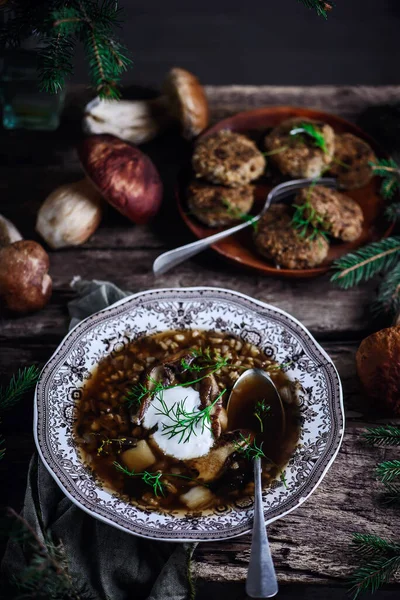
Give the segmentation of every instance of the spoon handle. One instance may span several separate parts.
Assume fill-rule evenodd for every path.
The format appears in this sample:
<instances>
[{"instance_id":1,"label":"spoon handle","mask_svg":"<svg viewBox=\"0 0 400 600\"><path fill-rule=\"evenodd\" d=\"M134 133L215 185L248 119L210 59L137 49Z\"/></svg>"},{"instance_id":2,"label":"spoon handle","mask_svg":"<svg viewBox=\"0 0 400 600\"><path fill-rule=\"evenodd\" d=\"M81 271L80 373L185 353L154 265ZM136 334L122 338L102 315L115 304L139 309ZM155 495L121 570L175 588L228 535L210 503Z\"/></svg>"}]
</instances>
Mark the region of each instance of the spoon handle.
<instances>
[{"instance_id":1,"label":"spoon handle","mask_svg":"<svg viewBox=\"0 0 400 600\"><path fill-rule=\"evenodd\" d=\"M157 257L153 264L153 271L155 275L159 275L165 273L182 262L204 250L213 244L241 230L258 221L261 215L258 215L250 220L228 229L199 240L166 252Z\"/></svg>"},{"instance_id":2,"label":"spoon handle","mask_svg":"<svg viewBox=\"0 0 400 600\"><path fill-rule=\"evenodd\" d=\"M270 598L274 596L278 593L278 585L267 536L264 518L262 499L261 472L261 462L260 458L255 458L254 463L255 492L254 513L254 518L250 559L246 584L246 592L249 597L254 598Z\"/></svg>"}]
</instances>

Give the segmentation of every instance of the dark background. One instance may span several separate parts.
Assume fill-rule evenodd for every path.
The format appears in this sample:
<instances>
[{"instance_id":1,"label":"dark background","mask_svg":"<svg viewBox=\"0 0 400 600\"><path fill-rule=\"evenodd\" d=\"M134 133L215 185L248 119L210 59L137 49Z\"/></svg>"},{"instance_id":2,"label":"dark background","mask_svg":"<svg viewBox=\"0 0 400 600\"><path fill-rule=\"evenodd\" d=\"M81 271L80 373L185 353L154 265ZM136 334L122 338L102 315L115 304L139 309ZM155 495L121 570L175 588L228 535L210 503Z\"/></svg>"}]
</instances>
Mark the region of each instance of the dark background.
<instances>
[{"instance_id":1,"label":"dark background","mask_svg":"<svg viewBox=\"0 0 400 600\"><path fill-rule=\"evenodd\" d=\"M400 0L338 0L326 21L295 0L120 0L120 6L124 8L124 21L121 34L131 53L134 64L124 81L129 83L159 85L166 71L173 66L182 66L196 73L205 84L299 84L306 85L334 83L339 84L400 84ZM87 81L83 56L78 53L74 81L83 83Z\"/></svg>"}]
</instances>

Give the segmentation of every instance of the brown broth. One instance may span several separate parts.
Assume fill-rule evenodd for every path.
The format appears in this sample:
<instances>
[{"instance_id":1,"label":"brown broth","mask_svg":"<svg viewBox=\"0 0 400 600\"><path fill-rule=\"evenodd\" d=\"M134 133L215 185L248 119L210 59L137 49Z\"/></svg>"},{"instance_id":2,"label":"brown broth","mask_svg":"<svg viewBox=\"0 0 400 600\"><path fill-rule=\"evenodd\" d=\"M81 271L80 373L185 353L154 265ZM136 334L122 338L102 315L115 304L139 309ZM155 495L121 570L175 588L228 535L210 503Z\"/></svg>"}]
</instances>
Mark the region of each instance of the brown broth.
<instances>
[{"instance_id":1,"label":"brown broth","mask_svg":"<svg viewBox=\"0 0 400 600\"><path fill-rule=\"evenodd\" d=\"M199 513L214 507L230 505L251 494L254 490L252 462L239 450L237 433L230 434L231 427L243 429L245 438L249 432L255 435L258 444L263 443L262 447L268 459L263 460L263 485L267 486L277 479L293 453L299 438L299 422L298 407L289 380L272 360L257 347L230 334L212 331L190 330L175 330L136 339L102 360L85 386L76 411L75 436L84 460L107 488L116 491L131 501L147 508L157 510L194 512ZM285 388L285 429L283 435L281 411L272 404L269 413L263 421L264 431L261 435L259 422L254 416L255 402L260 399L257 389L246 389L244 395L249 400L230 406L227 429L215 443L217 449L224 439L225 447L234 443L235 450L227 457L222 471L215 480L204 482L199 476L198 463L194 468L192 460L184 461L165 455L152 440L150 432L135 422L137 410L129 409L126 397L134 385L145 382L149 369L179 352L194 350L204 353L208 349L213 360L223 356L229 362L213 374L219 390L225 390L223 404L225 408L233 385L246 368L267 369L279 391ZM138 476L129 476L117 470L114 463L124 464L124 452L136 446L140 440L145 440L155 458L154 463L139 472L161 473L162 493L155 494L153 487ZM196 507L189 506L181 497L195 487L204 489L205 499ZM176 376L179 385L184 385L196 378L204 376L213 369L183 372ZM236 442L230 439L236 436Z\"/></svg>"}]
</instances>

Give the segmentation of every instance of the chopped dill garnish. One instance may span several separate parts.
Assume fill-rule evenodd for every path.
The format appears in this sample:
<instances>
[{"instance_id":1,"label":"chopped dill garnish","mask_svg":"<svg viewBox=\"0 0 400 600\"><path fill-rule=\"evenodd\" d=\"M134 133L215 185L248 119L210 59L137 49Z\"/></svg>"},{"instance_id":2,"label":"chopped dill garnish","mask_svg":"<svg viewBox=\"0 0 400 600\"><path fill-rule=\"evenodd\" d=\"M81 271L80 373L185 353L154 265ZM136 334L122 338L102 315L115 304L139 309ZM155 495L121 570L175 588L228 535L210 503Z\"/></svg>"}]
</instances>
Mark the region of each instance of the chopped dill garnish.
<instances>
[{"instance_id":1,"label":"chopped dill garnish","mask_svg":"<svg viewBox=\"0 0 400 600\"><path fill-rule=\"evenodd\" d=\"M259 445L261 446L257 446L256 440L251 441L251 435L246 437L240 432L240 441L235 441L235 450L243 454L245 458L249 460L253 460L257 458L267 458L262 449L263 442Z\"/></svg>"},{"instance_id":2,"label":"chopped dill garnish","mask_svg":"<svg viewBox=\"0 0 400 600\"><path fill-rule=\"evenodd\" d=\"M163 477L174 477L191 481L197 481L195 478L179 474L171 473L162 473L162 471L150 472L149 471L137 472L134 470L130 470L119 463L115 461L113 464L118 471L129 477L140 477L145 484L153 488L153 492L156 497L165 496L165 489L169 486L160 479ZM209 487L209 485L200 481L197 483L205 487Z\"/></svg>"},{"instance_id":3,"label":"chopped dill garnish","mask_svg":"<svg viewBox=\"0 0 400 600\"><path fill-rule=\"evenodd\" d=\"M212 403L199 411L186 412L185 405L186 398L180 401L175 403L169 408L163 399L161 394L157 397L160 407L155 414L168 417L172 421L170 425L163 423L162 428L163 435L168 435L168 440L179 435L179 443L187 443L192 435L196 435L196 429L200 424L202 434L207 427L211 431L211 412L215 405L227 390L223 389L218 395Z\"/></svg>"},{"instance_id":4,"label":"chopped dill garnish","mask_svg":"<svg viewBox=\"0 0 400 600\"><path fill-rule=\"evenodd\" d=\"M260 430L263 434L264 428L264 420L269 414L271 410L271 406L270 405L266 403L265 399L262 400L257 402L255 408L253 415L254 413L254 415L258 420L260 424Z\"/></svg>"},{"instance_id":5,"label":"chopped dill garnish","mask_svg":"<svg viewBox=\"0 0 400 600\"><path fill-rule=\"evenodd\" d=\"M301 123L289 131L289 135L294 136L302 136L303 140L305 135L311 138L313 144L318 148L322 150L324 154L328 154L328 150L326 145L326 141L324 135L317 128L313 123L303 122L305 123Z\"/></svg>"}]
</instances>

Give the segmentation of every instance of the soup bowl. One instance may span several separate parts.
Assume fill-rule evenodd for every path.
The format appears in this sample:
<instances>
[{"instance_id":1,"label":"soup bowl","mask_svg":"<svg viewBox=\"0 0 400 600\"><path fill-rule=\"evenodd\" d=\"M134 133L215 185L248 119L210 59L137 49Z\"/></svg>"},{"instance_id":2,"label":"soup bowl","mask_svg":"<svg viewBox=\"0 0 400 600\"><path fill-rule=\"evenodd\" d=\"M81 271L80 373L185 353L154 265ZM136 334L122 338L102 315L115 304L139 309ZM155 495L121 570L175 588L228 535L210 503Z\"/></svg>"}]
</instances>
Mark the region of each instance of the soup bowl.
<instances>
[{"instance_id":1,"label":"soup bowl","mask_svg":"<svg viewBox=\"0 0 400 600\"><path fill-rule=\"evenodd\" d=\"M344 416L342 390L338 374L330 358L301 323L280 309L236 292L217 288L198 287L192 288L150 290L130 296L80 322L64 339L44 368L36 387L34 433L39 454L43 462L67 497L90 515L127 532L151 539L178 541L207 541L228 539L251 531L253 515L253 498L242 498L226 506L219 506L206 513L170 513L147 509L130 502L105 486L83 462L74 434L74 419L83 388L101 359L141 336L176 329L200 329L227 332L255 345L275 361L285 365L285 374L295 385L301 423L299 441L285 469L285 481L278 479L262 491L265 522L269 523L287 514L302 504L321 482L337 455L344 433Z\"/></svg>"}]
</instances>

